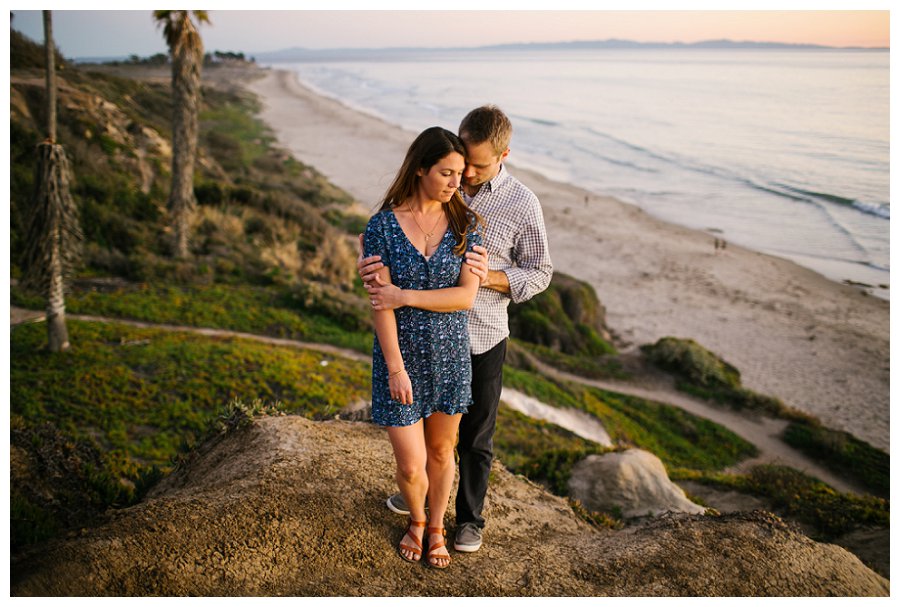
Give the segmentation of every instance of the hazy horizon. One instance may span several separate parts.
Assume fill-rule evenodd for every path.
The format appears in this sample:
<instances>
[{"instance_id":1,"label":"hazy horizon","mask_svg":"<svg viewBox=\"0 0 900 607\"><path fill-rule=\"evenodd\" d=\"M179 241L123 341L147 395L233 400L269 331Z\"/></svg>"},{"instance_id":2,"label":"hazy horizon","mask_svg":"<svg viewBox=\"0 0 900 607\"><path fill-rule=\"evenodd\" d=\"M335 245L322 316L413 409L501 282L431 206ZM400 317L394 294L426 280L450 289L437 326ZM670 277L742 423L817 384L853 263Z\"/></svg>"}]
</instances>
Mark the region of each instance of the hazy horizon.
<instances>
[{"instance_id":1,"label":"hazy horizon","mask_svg":"<svg viewBox=\"0 0 900 607\"><path fill-rule=\"evenodd\" d=\"M480 46L430 47L399 46L391 47L353 47L313 48L298 46L258 52L233 49L205 48L206 52L226 52L243 53L247 59L277 60L272 57L294 53L308 53L312 56L325 55L329 53L346 53L350 55L363 52L422 51L428 52L496 50L501 52L507 47L526 47L532 45L539 47L572 44L601 44L609 42L618 42L638 45L633 50L642 50L642 46L649 50L665 50L667 44L674 50L722 50L723 47L708 46L696 46L708 43L728 43L737 45L733 48L744 50L739 45L761 45L757 47L748 47L752 50L771 50L766 45L774 45L773 49L790 51L794 47L801 50L837 51L841 50L854 51L888 52L890 47L846 47L744 40L738 41L725 39L705 40L689 43L640 42L622 39L604 39L598 40L555 41L493 44ZM77 56L63 55L77 61L104 60L124 60L136 54L132 53L127 55ZM632 48L628 46L622 48L612 46L597 48L601 50L628 50ZM143 59L151 55L137 55Z\"/></svg>"},{"instance_id":2,"label":"hazy horizon","mask_svg":"<svg viewBox=\"0 0 900 607\"><path fill-rule=\"evenodd\" d=\"M200 26L206 51L242 52L250 56L298 48L311 50L417 48L468 48L512 44L585 42L624 40L647 44L692 43L720 40L798 45L888 49L890 45L889 11L494 11L359 11L355 10L335 11L247 11L209 10L211 24ZM94 11L53 11L54 38L63 55L76 59L145 56L168 52L159 29L152 20L152 11ZM11 27L40 43L43 39L41 11L12 11ZM447 23L460 22L464 27L449 28ZM434 32L448 32L435 37Z\"/></svg>"}]
</instances>

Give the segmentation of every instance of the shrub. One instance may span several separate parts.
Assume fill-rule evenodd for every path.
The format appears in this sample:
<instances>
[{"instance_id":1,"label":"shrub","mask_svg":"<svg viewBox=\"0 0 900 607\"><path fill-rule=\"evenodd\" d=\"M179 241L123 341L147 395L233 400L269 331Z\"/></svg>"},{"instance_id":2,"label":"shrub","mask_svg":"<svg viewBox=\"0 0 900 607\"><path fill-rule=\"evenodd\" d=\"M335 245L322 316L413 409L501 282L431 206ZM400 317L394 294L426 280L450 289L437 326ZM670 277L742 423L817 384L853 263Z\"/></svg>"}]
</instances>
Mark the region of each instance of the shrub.
<instances>
[{"instance_id":1,"label":"shrub","mask_svg":"<svg viewBox=\"0 0 900 607\"><path fill-rule=\"evenodd\" d=\"M771 499L775 508L811 524L827 537L832 538L848 532L862 525L889 525L889 504L881 498L840 493L818 480L788 467L771 465L754 467L746 480L747 487L752 491Z\"/></svg>"},{"instance_id":2,"label":"shrub","mask_svg":"<svg viewBox=\"0 0 900 607\"><path fill-rule=\"evenodd\" d=\"M654 344L641 346L642 353L651 363L675 376L677 388L695 396L739 409L749 410L787 419L812 419L810 416L785 406L783 402L774 397L757 393L745 388L741 384L740 373L735 367L701 346L695 340L666 337L659 340Z\"/></svg>"},{"instance_id":3,"label":"shrub","mask_svg":"<svg viewBox=\"0 0 900 607\"><path fill-rule=\"evenodd\" d=\"M194 192L198 205L221 205L227 200L227 189L217 182L206 181L197 184L194 188Z\"/></svg>"},{"instance_id":4,"label":"shrub","mask_svg":"<svg viewBox=\"0 0 900 607\"><path fill-rule=\"evenodd\" d=\"M244 403L241 399L231 399L210 422L210 432L218 434L231 431L252 425L254 419L260 416L281 414L283 410L282 402L265 403L260 399L255 399L249 404Z\"/></svg>"},{"instance_id":5,"label":"shrub","mask_svg":"<svg viewBox=\"0 0 900 607\"><path fill-rule=\"evenodd\" d=\"M703 388L740 388L740 371L716 355L702 347L695 340L666 337L659 340L654 344L640 347L648 360L659 367L674 374L688 383Z\"/></svg>"},{"instance_id":6,"label":"shrub","mask_svg":"<svg viewBox=\"0 0 900 607\"><path fill-rule=\"evenodd\" d=\"M323 214L323 218L333 226L344 232L348 233L355 236L364 233L368 222L369 217L353 213L345 213L337 209L332 208L326 210Z\"/></svg>"},{"instance_id":7,"label":"shrub","mask_svg":"<svg viewBox=\"0 0 900 607\"><path fill-rule=\"evenodd\" d=\"M566 354L595 357L615 354L617 350L600 333L606 333L604 311L592 287L586 283L556 271L548 289L523 304L511 306L509 310L510 333L514 338Z\"/></svg>"},{"instance_id":8,"label":"shrub","mask_svg":"<svg viewBox=\"0 0 900 607\"><path fill-rule=\"evenodd\" d=\"M266 245L271 245L275 239L274 229L268 220L262 217L256 216L250 216L244 222L243 230L248 238L258 238L260 242Z\"/></svg>"},{"instance_id":9,"label":"shrub","mask_svg":"<svg viewBox=\"0 0 900 607\"><path fill-rule=\"evenodd\" d=\"M44 46L32 40L17 30L10 28L10 69L43 69L45 65L45 55ZM55 59L56 65L63 69L69 64L56 48L55 51Z\"/></svg>"},{"instance_id":10,"label":"shrub","mask_svg":"<svg viewBox=\"0 0 900 607\"><path fill-rule=\"evenodd\" d=\"M785 442L819 461L837 473L857 479L878 496L888 498L890 491L890 458L888 454L851 435L847 432L832 430L815 423L795 421L789 424L782 435Z\"/></svg>"},{"instance_id":11,"label":"shrub","mask_svg":"<svg viewBox=\"0 0 900 607\"><path fill-rule=\"evenodd\" d=\"M672 480L692 480L709 485L751 494L765 498L770 501L776 514L790 517L813 527L817 539L828 541L861 527L880 526L889 526L889 502L879 497L841 493L817 479L789 467L776 465L760 465L752 468L748 474L729 474L682 469L669 470Z\"/></svg>"},{"instance_id":12,"label":"shrub","mask_svg":"<svg viewBox=\"0 0 900 607\"><path fill-rule=\"evenodd\" d=\"M142 497L149 487L147 482L135 483L124 481L107 466L100 450L90 439L72 436L49 421L30 423L17 416L19 420L11 430L10 438L12 448L18 455L16 468L11 472L13 481L10 501L11 547L14 551L26 545L54 537L62 530L76 524L85 524L93 520L111 505L124 506L133 503ZM154 472L148 469L141 479L146 481Z\"/></svg>"}]
</instances>

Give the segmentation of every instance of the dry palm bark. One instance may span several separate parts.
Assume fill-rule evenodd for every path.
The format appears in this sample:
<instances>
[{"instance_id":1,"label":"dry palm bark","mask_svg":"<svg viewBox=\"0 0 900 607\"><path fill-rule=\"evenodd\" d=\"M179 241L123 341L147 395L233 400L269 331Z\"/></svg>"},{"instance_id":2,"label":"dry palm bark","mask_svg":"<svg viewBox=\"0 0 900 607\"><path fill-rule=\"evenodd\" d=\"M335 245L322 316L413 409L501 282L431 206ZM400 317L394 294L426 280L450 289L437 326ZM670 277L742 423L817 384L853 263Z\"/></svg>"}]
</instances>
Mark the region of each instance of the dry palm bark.
<instances>
[{"instance_id":1,"label":"dry palm bark","mask_svg":"<svg viewBox=\"0 0 900 607\"><path fill-rule=\"evenodd\" d=\"M189 253L190 228L191 218L196 205L193 187L193 179L199 126L200 81L203 53L203 44L198 30L191 17L192 12L198 22L209 22L205 11L183 11L154 11L154 17L158 24L163 26L164 34L172 59L173 117L172 185L168 205L172 218L172 226L174 233L174 256L185 259Z\"/></svg>"},{"instance_id":2,"label":"dry palm bark","mask_svg":"<svg viewBox=\"0 0 900 607\"><path fill-rule=\"evenodd\" d=\"M48 348L55 353L69 348L68 332L65 321L65 279L78 261L81 236L78 210L70 192L71 170L63 147L56 142L56 91L55 52L52 34L51 11L44 11L47 105L47 139L37 146L38 156L35 184L35 194L31 211L24 263L25 272L24 283L37 288L47 299Z\"/></svg>"}]
</instances>

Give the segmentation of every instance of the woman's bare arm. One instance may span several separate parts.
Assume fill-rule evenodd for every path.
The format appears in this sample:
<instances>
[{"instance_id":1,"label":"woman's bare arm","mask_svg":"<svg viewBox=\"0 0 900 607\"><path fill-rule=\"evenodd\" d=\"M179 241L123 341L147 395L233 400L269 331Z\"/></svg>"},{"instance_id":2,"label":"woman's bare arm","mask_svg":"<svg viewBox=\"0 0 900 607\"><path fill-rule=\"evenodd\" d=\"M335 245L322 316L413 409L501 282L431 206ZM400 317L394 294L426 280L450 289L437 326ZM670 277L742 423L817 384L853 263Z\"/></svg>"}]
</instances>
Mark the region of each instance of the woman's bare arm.
<instances>
[{"instance_id":1,"label":"woman's bare arm","mask_svg":"<svg viewBox=\"0 0 900 607\"><path fill-rule=\"evenodd\" d=\"M412 404L413 398L411 381L406 371L399 345L399 339L396 318L393 310L377 310L373 309L373 321L376 334L387 366L389 379L389 387L391 398L403 404ZM389 269L385 267L378 270L380 280L389 279Z\"/></svg>"},{"instance_id":2,"label":"woman's bare arm","mask_svg":"<svg viewBox=\"0 0 900 607\"><path fill-rule=\"evenodd\" d=\"M469 309L473 305L480 282L479 277L463 267L458 280L457 286L440 289L428 290L405 290L385 282L381 276L366 285L374 311L390 311L400 307L408 306L436 312L450 312Z\"/></svg>"}]
</instances>

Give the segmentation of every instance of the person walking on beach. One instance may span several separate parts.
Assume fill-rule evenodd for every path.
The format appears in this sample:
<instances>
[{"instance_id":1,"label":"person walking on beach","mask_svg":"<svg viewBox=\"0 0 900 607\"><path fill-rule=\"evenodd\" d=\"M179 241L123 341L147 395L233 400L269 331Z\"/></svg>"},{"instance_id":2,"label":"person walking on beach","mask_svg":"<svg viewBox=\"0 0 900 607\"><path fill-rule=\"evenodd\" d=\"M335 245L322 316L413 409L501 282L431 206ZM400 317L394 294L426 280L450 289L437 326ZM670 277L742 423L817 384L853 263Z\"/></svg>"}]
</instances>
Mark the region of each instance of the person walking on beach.
<instances>
[{"instance_id":1,"label":"person walking on beach","mask_svg":"<svg viewBox=\"0 0 900 607\"><path fill-rule=\"evenodd\" d=\"M409 561L421 560L425 532L429 546L426 558L429 566L447 568L451 559L444 542L444 519L455 474L454 447L460 419L471 403L471 361L466 310L473 305L480 281L478 275L462 271L465 252L483 241L477 230L481 218L466 205L458 189L465 166L465 147L454 133L434 126L422 132L411 144L399 172L387 192L379 211L369 221L362 241L367 254L379 256L385 264L374 273L380 284L392 284L409 292L438 289L442 300L441 309L433 311L413 306L391 309L372 303L375 331L372 384L372 420L386 428L396 461L396 479L411 518L398 548L401 557ZM430 504L430 515L426 519L425 499Z\"/></svg>"},{"instance_id":2,"label":"person walking on beach","mask_svg":"<svg viewBox=\"0 0 900 607\"><path fill-rule=\"evenodd\" d=\"M456 499L456 528L454 548L462 552L475 552L482 546L485 520L482 514L493 456L493 440L502 386L502 372L509 333L507 309L509 302L522 303L546 289L553 275L541 205L536 195L508 172L502 162L508 157L512 128L509 118L496 106L488 105L473 109L460 123L459 135L466 148L466 164L461 191L466 203L485 220L484 246L477 246L465 256L468 266L479 278L480 286L474 305L468 314L471 355L473 403L460 424L458 445L460 481ZM378 276L383 264L377 257L361 257L357 266L374 305L379 308L415 306L437 311L444 303L437 292L425 302L419 301L392 285L385 284ZM387 505L394 512L405 514L411 510L402 491L387 498Z\"/></svg>"}]
</instances>

